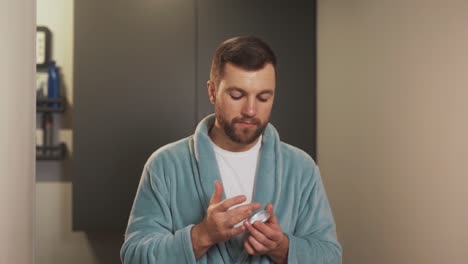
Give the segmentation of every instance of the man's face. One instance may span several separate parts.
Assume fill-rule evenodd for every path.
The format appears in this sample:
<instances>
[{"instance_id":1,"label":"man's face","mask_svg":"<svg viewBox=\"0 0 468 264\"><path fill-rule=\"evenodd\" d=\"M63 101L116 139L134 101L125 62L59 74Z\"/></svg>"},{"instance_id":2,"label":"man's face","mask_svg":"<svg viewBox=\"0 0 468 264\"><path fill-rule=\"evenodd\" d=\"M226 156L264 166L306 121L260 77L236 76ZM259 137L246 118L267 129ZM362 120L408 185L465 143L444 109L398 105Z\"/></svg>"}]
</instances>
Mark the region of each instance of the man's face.
<instances>
[{"instance_id":1,"label":"man's face","mask_svg":"<svg viewBox=\"0 0 468 264\"><path fill-rule=\"evenodd\" d=\"M215 125L222 128L226 136L235 143L247 145L253 143L263 132L269 120L273 104L275 88L275 71L272 64L266 64L265 67L257 71L247 71L229 63L225 65L223 78L221 79L217 89L213 89L210 93L214 98L216 121Z\"/></svg>"}]
</instances>

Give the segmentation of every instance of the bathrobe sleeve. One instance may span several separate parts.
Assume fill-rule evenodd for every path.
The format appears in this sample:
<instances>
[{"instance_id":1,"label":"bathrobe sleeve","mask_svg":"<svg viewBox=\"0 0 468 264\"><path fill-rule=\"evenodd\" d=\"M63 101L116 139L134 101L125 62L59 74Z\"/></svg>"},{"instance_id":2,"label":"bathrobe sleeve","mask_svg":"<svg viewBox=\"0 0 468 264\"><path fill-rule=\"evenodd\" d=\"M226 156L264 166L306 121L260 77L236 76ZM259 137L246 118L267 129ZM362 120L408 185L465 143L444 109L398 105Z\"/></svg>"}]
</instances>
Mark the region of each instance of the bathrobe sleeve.
<instances>
[{"instance_id":1,"label":"bathrobe sleeve","mask_svg":"<svg viewBox=\"0 0 468 264\"><path fill-rule=\"evenodd\" d=\"M123 264L136 264L171 263L177 264L190 263L196 263L191 241L191 229L193 225L189 225L179 230L172 230L172 219L169 201L168 189L163 177L155 177L154 172L147 164L144 169L137 192L132 210L130 216L124 243L120 253Z\"/></svg>"},{"instance_id":2,"label":"bathrobe sleeve","mask_svg":"<svg viewBox=\"0 0 468 264\"><path fill-rule=\"evenodd\" d=\"M307 183L301 186L305 186L301 195L301 206L297 224L293 234L286 234L289 239L289 243L288 264L304 263L325 264L340 264L342 261L341 257L342 249L336 237L336 230L334 221L326 194L323 186L318 167L314 164L313 174Z\"/></svg>"}]
</instances>

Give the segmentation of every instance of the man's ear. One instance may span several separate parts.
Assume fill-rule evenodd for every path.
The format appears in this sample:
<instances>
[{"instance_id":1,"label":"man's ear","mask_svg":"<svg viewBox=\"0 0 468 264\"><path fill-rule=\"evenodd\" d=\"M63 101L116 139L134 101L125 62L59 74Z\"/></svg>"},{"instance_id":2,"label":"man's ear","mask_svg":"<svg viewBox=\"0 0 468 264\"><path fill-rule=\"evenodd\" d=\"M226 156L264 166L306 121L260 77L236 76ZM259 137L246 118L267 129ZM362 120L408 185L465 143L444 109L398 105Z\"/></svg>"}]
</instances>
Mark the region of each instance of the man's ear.
<instances>
[{"instance_id":1,"label":"man's ear","mask_svg":"<svg viewBox=\"0 0 468 264\"><path fill-rule=\"evenodd\" d=\"M207 83L208 93L209 99L212 104L214 104L216 100L216 88L214 82L210 80L208 80Z\"/></svg>"}]
</instances>

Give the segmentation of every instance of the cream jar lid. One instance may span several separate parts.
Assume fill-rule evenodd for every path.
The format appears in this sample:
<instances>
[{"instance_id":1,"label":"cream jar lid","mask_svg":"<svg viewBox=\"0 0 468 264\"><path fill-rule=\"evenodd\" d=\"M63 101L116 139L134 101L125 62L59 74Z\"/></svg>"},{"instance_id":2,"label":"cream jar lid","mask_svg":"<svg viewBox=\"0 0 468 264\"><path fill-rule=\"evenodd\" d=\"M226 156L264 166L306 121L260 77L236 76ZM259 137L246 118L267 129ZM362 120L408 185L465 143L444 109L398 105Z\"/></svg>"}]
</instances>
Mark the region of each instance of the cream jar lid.
<instances>
[{"instance_id":1,"label":"cream jar lid","mask_svg":"<svg viewBox=\"0 0 468 264\"><path fill-rule=\"evenodd\" d=\"M257 221L263 222L263 223L267 221L270 217L270 213L268 211L264 210L258 212L251 217L249 219L250 224L252 224Z\"/></svg>"}]
</instances>

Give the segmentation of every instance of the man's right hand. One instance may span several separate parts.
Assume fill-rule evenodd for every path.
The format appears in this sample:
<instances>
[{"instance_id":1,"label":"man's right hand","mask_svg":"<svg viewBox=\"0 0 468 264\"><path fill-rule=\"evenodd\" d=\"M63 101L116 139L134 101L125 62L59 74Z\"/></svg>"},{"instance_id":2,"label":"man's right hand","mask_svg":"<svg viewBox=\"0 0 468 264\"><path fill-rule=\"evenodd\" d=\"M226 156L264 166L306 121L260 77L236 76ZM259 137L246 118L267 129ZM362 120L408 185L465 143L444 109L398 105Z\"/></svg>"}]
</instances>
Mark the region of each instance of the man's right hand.
<instances>
[{"instance_id":1,"label":"man's right hand","mask_svg":"<svg viewBox=\"0 0 468 264\"><path fill-rule=\"evenodd\" d=\"M228 209L234 206L243 203L247 198L243 195L236 196L222 201L223 187L220 181L215 181L215 189L210 201L205 217L202 222L194 226L191 231L191 239L196 259L198 259L206 253L210 247L216 244L227 240L245 231L245 227L242 225L238 227L233 227L250 216L253 212L262 206L258 203L254 202L244 205L239 206L230 210Z\"/></svg>"}]
</instances>

